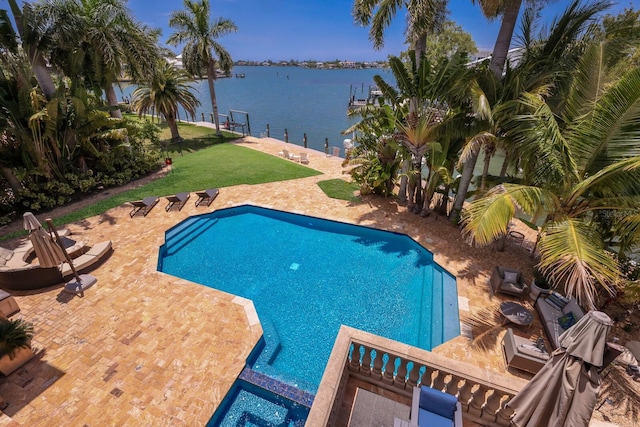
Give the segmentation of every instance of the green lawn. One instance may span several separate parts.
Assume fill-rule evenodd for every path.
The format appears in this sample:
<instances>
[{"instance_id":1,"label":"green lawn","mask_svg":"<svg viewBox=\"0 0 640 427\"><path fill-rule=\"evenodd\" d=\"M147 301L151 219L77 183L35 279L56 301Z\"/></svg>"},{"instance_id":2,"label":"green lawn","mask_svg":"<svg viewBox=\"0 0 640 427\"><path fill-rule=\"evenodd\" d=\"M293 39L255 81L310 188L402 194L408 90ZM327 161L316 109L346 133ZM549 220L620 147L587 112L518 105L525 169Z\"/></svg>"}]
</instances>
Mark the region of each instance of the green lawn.
<instances>
[{"instance_id":1,"label":"green lawn","mask_svg":"<svg viewBox=\"0 0 640 427\"><path fill-rule=\"evenodd\" d=\"M359 196L355 196L354 192L359 189L359 185L340 179L332 179L318 182L318 185L328 197L354 202L360 202L361 200Z\"/></svg>"},{"instance_id":2,"label":"green lawn","mask_svg":"<svg viewBox=\"0 0 640 427\"><path fill-rule=\"evenodd\" d=\"M104 212L128 201L140 199L149 196L164 196L182 192L191 192L211 188L218 188L244 184L256 184L302 178L322 174L317 171L290 161L247 148L229 144L219 144L195 152L173 157L173 170L164 177L141 187L112 196L70 214L54 219L54 224L58 226L78 221ZM0 237L0 240L12 238L25 233L15 233Z\"/></svg>"},{"instance_id":3,"label":"green lawn","mask_svg":"<svg viewBox=\"0 0 640 427\"><path fill-rule=\"evenodd\" d=\"M162 146L157 148L162 150L163 154L173 156L195 151L215 144L234 140L241 137L237 135L221 129L222 137L216 135L215 129L184 122L178 122L179 135L184 139L181 143L175 143L169 144L171 137L171 133L165 121L161 123L151 116L139 118L136 114L126 113L127 118L131 120L144 121L148 121L157 125L161 131L159 135Z\"/></svg>"}]
</instances>

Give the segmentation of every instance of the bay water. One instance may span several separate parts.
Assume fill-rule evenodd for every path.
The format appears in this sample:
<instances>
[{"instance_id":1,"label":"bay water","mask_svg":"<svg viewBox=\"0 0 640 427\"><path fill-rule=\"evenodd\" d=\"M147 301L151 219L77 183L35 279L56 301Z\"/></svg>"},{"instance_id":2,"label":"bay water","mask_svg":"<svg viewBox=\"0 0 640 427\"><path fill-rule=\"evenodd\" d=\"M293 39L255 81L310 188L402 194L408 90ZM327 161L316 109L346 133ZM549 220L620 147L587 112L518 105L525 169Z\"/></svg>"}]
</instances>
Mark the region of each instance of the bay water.
<instances>
[{"instance_id":1,"label":"bay water","mask_svg":"<svg viewBox=\"0 0 640 427\"><path fill-rule=\"evenodd\" d=\"M329 147L337 146L342 148L344 139L352 136L340 134L358 120L347 118L347 108L351 93L357 98L367 98L369 87L373 84L373 76L377 74L390 84L395 86L395 81L389 69L320 69L286 66L235 66L232 71L232 77L217 79L215 85L217 102L220 115L229 114L230 110L246 112L252 136L260 137L266 135L268 124L270 129L270 137L285 140L285 128L288 133L288 142L302 146L305 132L307 137L308 147L320 151L324 151L326 137ZM205 121L211 121L212 110L207 80L193 82L194 91L201 103L196 115L196 120L201 121L203 112ZM247 123L245 115L233 112L234 122ZM129 87L123 89L122 96L130 96L133 88ZM185 115L181 112L181 119L186 119ZM235 77L244 74L244 78Z\"/></svg>"}]
</instances>

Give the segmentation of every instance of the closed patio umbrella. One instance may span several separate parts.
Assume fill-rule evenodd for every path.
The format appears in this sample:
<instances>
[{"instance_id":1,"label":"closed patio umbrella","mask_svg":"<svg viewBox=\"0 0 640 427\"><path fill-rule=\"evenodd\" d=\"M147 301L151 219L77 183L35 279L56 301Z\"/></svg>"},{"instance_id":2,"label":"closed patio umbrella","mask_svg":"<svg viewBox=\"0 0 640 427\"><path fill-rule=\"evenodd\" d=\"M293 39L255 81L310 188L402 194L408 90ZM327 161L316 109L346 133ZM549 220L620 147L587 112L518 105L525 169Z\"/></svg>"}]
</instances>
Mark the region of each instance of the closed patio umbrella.
<instances>
[{"instance_id":1,"label":"closed patio umbrella","mask_svg":"<svg viewBox=\"0 0 640 427\"><path fill-rule=\"evenodd\" d=\"M568 426L573 427L588 426L594 408L596 404L601 382L599 373L602 367L607 335L613 322L604 312L591 311L559 337L559 348L553 352L548 362L531 380L507 405L513 409L512 425L520 427L545 426Z\"/></svg>"},{"instance_id":2,"label":"closed patio umbrella","mask_svg":"<svg viewBox=\"0 0 640 427\"><path fill-rule=\"evenodd\" d=\"M44 268L55 267L66 261L66 258L62 248L55 242L47 231L43 229L41 225L35 216L30 212L23 214L24 228L29 231L29 238L31 241L38 260L39 265Z\"/></svg>"}]
</instances>

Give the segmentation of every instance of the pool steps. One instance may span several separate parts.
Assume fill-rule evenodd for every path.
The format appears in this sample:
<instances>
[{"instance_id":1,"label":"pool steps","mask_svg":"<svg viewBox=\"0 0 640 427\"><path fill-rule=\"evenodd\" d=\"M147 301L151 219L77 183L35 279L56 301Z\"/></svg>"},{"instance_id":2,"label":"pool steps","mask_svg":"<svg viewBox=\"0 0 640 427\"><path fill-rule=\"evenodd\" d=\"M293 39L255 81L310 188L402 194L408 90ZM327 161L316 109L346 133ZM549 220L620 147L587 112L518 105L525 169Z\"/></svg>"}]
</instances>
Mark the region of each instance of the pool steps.
<instances>
[{"instance_id":1,"label":"pool steps","mask_svg":"<svg viewBox=\"0 0 640 427\"><path fill-rule=\"evenodd\" d=\"M440 267L436 263L431 270L431 273L427 273L423 279L422 297L423 311L431 311L431 319L420 319L420 325L418 341L418 346L422 348L432 348L453 338L460 334L458 318L457 287L455 277L451 275Z\"/></svg>"},{"instance_id":2,"label":"pool steps","mask_svg":"<svg viewBox=\"0 0 640 427\"><path fill-rule=\"evenodd\" d=\"M166 255L172 255L176 253L200 234L212 227L218 222L218 219L211 220L209 219L203 220L198 217L192 217L177 226L172 228L165 233L165 242L171 242L170 246L165 245Z\"/></svg>"},{"instance_id":3,"label":"pool steps","mask_svg":"<svg viewBox=\"0 0 640 427\"><path fill-rule=\"evenodd\" d=\"M265 364L272 365L275 360L282 349L280 337L272 321L267 317L262 316L260 320L263 331L263 335L265 343L264 348L259 355L255 364L258 365Z\"/></svg>"}]
</instances>

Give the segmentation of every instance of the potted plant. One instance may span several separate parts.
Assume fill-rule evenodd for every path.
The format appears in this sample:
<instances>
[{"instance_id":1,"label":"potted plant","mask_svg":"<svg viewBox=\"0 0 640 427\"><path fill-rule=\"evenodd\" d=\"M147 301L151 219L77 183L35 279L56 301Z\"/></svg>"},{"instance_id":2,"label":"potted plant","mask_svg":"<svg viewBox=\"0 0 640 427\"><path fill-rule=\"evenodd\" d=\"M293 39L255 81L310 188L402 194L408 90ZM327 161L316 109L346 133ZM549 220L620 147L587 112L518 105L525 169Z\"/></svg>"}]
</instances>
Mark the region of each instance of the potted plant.
<instances>
[{"instance_id":1,"label":"potted plant","mask_svg":"<svg viewBox=\"0 0 640 427\"><path fill-rule=\"evenodd\" d=\"M11 320L5 319L0 321L0 372L6 376L25 363L32 358L34 354L31 348L31 341L34 331L33 324L22 319Z\"/></svg>"},{"instance_id":2,"label":"potted plant","mask_svg":"<svg viewBox=\"0 0 640 427\"><path fill-rule=\"evenodd\" d=\"M546 294L550 292L551 286L544 274L538 268L534 268L533 274L534 278L531 287L531 291L529 297L535 302L540 294Z\"/></svg>"}]
</instances>

